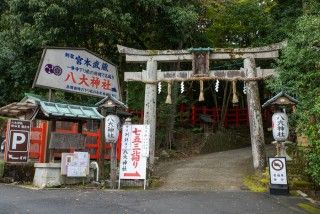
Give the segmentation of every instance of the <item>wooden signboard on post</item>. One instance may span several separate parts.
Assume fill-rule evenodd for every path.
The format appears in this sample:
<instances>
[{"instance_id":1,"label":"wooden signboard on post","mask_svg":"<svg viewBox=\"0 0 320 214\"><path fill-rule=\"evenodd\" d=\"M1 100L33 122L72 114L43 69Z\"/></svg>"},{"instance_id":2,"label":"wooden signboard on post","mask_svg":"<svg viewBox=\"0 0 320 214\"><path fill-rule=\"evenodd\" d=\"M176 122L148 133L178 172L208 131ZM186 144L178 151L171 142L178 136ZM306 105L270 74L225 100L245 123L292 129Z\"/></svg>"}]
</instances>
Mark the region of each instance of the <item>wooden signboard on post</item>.
<instances>
[{"instance_id":1,"label":"wooden signboard on post","mask_svg":"<svg viewBox=\"0 0 320 214\"><path fill-rule=\"evenodd\" d=\"M12 119L8 121L8 128L7 133L8 133L6 146L5 147L5 158L6 162L17 163L27 162L28 158L30 140L31 126L31 121L21 120Z\"/></svg>"}]
</instances>

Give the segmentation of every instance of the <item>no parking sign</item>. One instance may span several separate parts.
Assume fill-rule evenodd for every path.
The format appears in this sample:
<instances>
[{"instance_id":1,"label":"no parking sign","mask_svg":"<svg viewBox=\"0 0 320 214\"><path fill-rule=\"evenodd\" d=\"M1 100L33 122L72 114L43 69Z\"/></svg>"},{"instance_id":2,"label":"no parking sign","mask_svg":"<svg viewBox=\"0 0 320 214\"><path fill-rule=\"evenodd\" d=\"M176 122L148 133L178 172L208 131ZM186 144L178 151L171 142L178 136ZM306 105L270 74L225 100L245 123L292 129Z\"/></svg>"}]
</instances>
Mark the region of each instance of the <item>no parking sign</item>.
<instances>
[{"instance_id":1,"label":"no parking sign","mask_svg":"<svg viewBox=\"0 0 320 214\"><path fill-rule=\"evenodd\" d=\"M286 158L284 157L269 157L269 163L270 183L270 193L272 194L276 194L287 195L288 193L288 183L287 179L286 162Z\"/></svg>"}]
</instances>

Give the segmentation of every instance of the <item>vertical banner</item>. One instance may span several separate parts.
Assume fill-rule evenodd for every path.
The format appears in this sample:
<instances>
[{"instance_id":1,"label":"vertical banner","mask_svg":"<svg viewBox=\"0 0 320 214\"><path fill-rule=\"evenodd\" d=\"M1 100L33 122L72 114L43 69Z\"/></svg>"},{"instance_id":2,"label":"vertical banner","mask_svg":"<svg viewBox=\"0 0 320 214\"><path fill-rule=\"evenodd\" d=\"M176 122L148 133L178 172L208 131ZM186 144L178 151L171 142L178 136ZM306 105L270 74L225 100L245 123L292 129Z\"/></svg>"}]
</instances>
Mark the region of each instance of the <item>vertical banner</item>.
<instances>
[{"instance_id":1,"label":"vertical banner","mask_svg":"<svg viewBox=\"0 0 320 214\"><path fill-rule=\"evenodd\" d=\"M147 159L149 155L149 149L150 129L149 125L124 125L122 131L123 129L122 142L121 153L120 168L119 183L121 179L146 179L146 175Z\"/></svg>"},{"instance_id":2,"label":"vertical banner","mask_svg":"<svg viewBox=\"0 0 320 214\"><path fill-rule=\"evenodd\" d=\"M7 133L8 133L6 146L5 151L5 160L8 162L27 162L28 158L29 147L30 141L31 125L31 121L21 120L12 119L8 121L8 128Z\"/></svg>"}]
</instances>

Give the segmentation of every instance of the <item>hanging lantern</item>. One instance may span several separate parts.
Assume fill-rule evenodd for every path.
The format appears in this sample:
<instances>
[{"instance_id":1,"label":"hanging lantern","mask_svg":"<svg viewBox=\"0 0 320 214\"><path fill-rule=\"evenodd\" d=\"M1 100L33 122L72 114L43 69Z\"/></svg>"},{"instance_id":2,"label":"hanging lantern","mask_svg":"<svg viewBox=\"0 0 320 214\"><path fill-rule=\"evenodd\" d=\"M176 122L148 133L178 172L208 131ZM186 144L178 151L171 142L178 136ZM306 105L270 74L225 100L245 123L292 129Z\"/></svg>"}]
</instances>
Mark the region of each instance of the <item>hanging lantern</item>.
<instances>
[{"instance_id":1,"label":"hanging lantern","mask_svg":"<svg viewBox=\"0 0 320 214\"><path fill-rule=\"evenodd\" d=\"M162 89L162 86L160 81L158 84L158 94L160 94Z\"/></svg>"},{"instance_id":2,"label":"hanging lantern","mask_svg":"<svg viewBox=\"0 0 320 214\"><path fill-rule=\"evenodd\" d=\"M219 90L219 80L216 80L215 89L216 92L220 91Z\"/></svg>"},{"instance_id":3,"label":"hanging lantern","mask_svg":"<svg viewBox=\"0 0 320 214\"><path fill-rule=\"evenodd\" d=\"M234 104L239 102L238 97L236 91L236 81L232 81L232 92L233 90L232 103Z\"/></svg>"},{"instance_id":4,"label":"hanging lantern","mask_svg":"<svg viewBox=\"0 0 320 214\"><path fill-rule=\"evenodd\" d=\"M204 97L203 86L204 88L203 84L203 80L200 80L200 88L199 101L204 101Z\"/></svg>"},{"instance_id":5,"label":"hanging lantern","mask_svg":"<svg viewBox=\"0 0 320 214\"><path fill-rule=\"evenodd\" d=\"M182 81L180 85L181 93L181 94L184 93L184 82Z\"/></svg>"},{"instance_id":6,"label":"hanging lantern","mask_svg":"<svg viewBox=\"0 0 320 214\"><path fill-rule=\"evenodd\" d=\"M167 90L168 94L167 92L166 102L164 103L171 104L172 104L171 93L172 83L170 82L168 82L168 89Z\"/></svg>"}]
</instances>

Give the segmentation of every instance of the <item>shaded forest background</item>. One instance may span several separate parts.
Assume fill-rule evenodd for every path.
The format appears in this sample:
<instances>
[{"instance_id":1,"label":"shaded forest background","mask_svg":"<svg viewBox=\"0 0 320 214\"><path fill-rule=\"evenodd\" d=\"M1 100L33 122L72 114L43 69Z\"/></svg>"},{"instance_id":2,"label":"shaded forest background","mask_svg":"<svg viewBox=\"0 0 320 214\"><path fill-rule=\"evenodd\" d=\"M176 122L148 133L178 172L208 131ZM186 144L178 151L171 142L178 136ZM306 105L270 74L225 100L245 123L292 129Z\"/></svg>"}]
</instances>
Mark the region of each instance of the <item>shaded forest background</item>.
<instances>
[{"instance_id":1,"label":"shaded forest background","mask_svg":"<svg viewBox=\"0 0 320 214\"><path fill-rule=\"evenodd\" d=\"M298 132L307 136L312 147L311 152L307 154L309 163L308 171L316 183L320 184L320 44L320 7L317 0L134 0L0 0L0 106L21 100L25 92L30 92L46 96L46 90L31 87L44 46L84 47L110 60L119 66L119 76L123 95L130 108L143 109L143 84L123 82L123 72L128 71L141 71L146 65L132 65L126 64L122 56L117 53L116 45L119 44L138 49L183 49L193 47L255 47L288 40L288 47L282 51L280 59L276 62L278 73L277 77L268 82L268 89L275 93L284 90L297 97L300 101L296 113L292 116L294 129ZM165 92L159 96L159 118L168 122L167 138L170 142L170 131L174 126L174 120L169 115L174 115L175 107L164 105ZM64 102L78 103L84 105L93 105L98 99L56 91L54 95L55 99ZM174 104L182 102L196 102L198 92L187 85L187 94L174 96ZM183 68L183 64L177 64L171 68L164 64L162 68L171 69ZM223 63L217 66L229 68L237 63ZM178 94L178 87L174 86L173 95Z\"/></svg>"}]
</instances>

